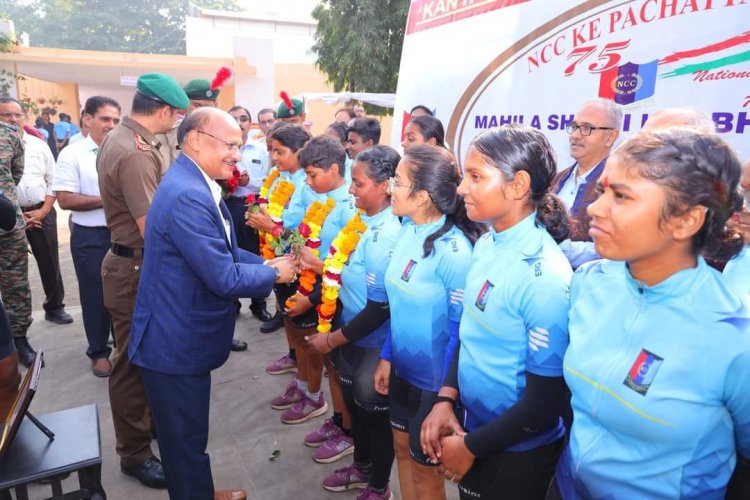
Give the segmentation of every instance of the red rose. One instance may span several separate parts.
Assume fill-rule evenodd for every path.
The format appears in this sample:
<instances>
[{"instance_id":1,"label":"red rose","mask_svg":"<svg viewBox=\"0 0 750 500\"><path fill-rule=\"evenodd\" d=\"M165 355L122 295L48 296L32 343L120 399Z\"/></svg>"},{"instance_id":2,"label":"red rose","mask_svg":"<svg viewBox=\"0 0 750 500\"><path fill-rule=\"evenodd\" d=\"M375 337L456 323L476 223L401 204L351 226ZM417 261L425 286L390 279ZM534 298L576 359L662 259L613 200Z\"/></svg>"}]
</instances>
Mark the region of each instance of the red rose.
<instances>
[{"instance_id":1,"label":"red rose","mask_svg":"<svg viewBox=\"0 0 750 500\"><path fill-rule=\"evenodd\" d=\"M254 204L256 202L256 198L255 194L248 194L245 200L245 204L248 205Z\"/></svg>"},{"instance_id":2,"label":"red rose","mask_svg":"<svg viewBox=\"0 0 750 500\"><path fill-rule=\"evenodd\" d=\"M310 236L311 232L311 228L305 223L301 223L298 227L299 232L304 238L308 238Z\"/></svg>"},{"instance_id":3,"label":"red rose","mask_svg":"<svg viewBox=\"0 0 750 500\"><path fill-rule=\"evenodd\" d=\"M238 180L241 176L241 173L236 166L233 166L233 178L237 178Z\"/></svg>"},{"instance_id":4,"label":"red rose","mask_svg":"<svg viewBox=\"0 0 750 500\"><path fill-rule=\"evenodd\" d=\"M283 226L279 225L275 225L273 229L272 230L272 235L275 237L280 237L283 233Z\"/></svg>"}]
</instances>

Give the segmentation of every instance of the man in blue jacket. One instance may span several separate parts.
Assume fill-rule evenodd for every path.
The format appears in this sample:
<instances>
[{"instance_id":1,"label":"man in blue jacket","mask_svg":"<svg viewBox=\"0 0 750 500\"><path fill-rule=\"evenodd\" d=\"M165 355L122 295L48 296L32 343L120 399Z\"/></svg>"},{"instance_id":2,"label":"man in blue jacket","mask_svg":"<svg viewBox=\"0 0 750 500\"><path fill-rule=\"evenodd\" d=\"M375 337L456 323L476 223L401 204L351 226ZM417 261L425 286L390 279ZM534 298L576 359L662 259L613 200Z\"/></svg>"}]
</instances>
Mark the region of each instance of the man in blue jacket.
<instances>
[{"instance_id":1,"label":"man in blue jacket","mask_svg":"<svg viewBox=\"0 0 750 500\"><path fill-rule=\"evenodd\" d=\"M237 246L229 212L221 197L221 188L214 180L231 178L234 164L240 160L241 130L230 114L213 108L203 108L192 113L182 122L178 131L178 143L183 151L165 175L155 195L147 216L143 266L132 324L129 352L131 362L139 367L156 425L169 494L171 499L245 499L244 491L235 490L214 491L209 459L205 452L208 436L211 371L225 363L230 351L236 314L235 298L267 295L275 282L284 283L294 281L298 263L285 257L266 262Z\"/></svg>"}]
</instances>

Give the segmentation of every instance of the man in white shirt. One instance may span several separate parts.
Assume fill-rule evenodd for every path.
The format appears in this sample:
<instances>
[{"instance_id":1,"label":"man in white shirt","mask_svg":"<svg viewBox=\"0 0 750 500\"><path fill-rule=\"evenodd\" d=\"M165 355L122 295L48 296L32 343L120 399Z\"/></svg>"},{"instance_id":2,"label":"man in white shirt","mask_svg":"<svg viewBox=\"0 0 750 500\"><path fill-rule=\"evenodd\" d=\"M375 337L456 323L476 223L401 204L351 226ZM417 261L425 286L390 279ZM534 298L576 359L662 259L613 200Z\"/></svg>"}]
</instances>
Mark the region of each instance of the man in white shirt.
<instances>
[{"instance_id":1,"label":"man in white shirt","mask_svg":"<svg viewBox=\"0 0 750 500\"><path fill-rule=\"evenodd\" d=\"M19 129L24 147L24 170L22 178L17 187L17 195L26 224L26 235L37 263L45 295L44 307L46 320L59 324L73 323L73 318L64 310L64 288L60 270L58 250L57 215L54 208L55 196L51 188L54 176L55 160L49 147L45 142L23 131L25 114L18 101L9 97L0 97L0 121L12 124Z\"/></svg>"},{"instance_id":2,"label":"man in white shirt","mask_svg":"<svg viewBox=\"0 0 750 500\"><path fill-rule=\"evenodd\" d=\"M570 153L575 162L572 166L560 172L553 181L554 191L566 205L570 216L570 239L562 242L560 246L570 261L574 269L588 261L598 259L593 243L588 233L590 219L586 211L589 204L598 198L595 188L611 150L619 135L622 124L623 116L621 108L612 100L597 98L586 102L575 114L575 119L565 128L570 137Z\"/></svg>"},{"instance_id":3,"label":"man in white shirt","mask_svg":"<svg viewBox=\"0 0 750 500\"><path fill-rule=\"evenodd\" d=\"M246 198L250 195L257 196L267 174L268 170L268 156L265 144L251 139L249 135L252 124L252 116L248 110L241 106L235 106L229 110L230 115L236 120L241 130L243 145L240 151L241 159L236 165L241 174L239 185L226 201L227 206L231 215L238 246L243 249L253 253L259 256L259 238L257 230L246 225L245 215L246 209ZM252 299L250 309L252 314L262 322L270 321L272 317L266 308L266 297L257 297Z\"/></svg>"},{"instance_id":4,"label":"man in white shirt","mask_svg":"<svg viewBox=\"0 0 750 500\"><path fill-rule=\"evenodd\" d=\"M86 354L91 360L93 374L98 377L108 377L112 368L109 358L111 350L107 344L111 330L111 317L104 304L101 272L102 262L110 247L110 235L101 201L96 164L98 149L107 133L120 122L121 105L109 97L93 96L85 102L84 117L89 133L85 138L63 149L58 157L54 187L61 208L70 210L72 223L70 244L73 261L78 282L84 327L88 343Z\"/></svg>"}]
</instances>

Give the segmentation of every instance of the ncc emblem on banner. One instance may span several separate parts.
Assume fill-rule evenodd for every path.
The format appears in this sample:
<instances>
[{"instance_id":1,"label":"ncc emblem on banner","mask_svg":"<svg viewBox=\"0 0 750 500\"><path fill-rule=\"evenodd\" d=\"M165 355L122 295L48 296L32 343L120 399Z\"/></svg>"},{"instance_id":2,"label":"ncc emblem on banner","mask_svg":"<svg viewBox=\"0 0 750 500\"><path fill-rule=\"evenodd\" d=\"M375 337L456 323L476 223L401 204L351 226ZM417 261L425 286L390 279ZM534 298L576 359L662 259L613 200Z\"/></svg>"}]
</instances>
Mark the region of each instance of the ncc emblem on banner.
<instances>
[{"instance_id":1,"label":"ncc emblem on banner","mask_svg":"<svg viewBox=\"0 0 750 500\"><path fill-rule=\"evenodd\" d=\"M654 96L658 64L658 59L645 64L626 63L615 67L603 73L600 78L599 97L610 99L621 105L626 105Z\"/></svg>"},{"instance_id":2,"label":"ncc emblem on banner","mask_svg":"<svg viewBox=\"0 0 750 500\"><path fill-rule=\"evenodd\" d=\"M624 381L624 384L635 391L645 396L649 389L660 367L663 362L663 358L652 353L643 348L634 363L630 369L628 374Z\"/></svg>"}]
</instances>

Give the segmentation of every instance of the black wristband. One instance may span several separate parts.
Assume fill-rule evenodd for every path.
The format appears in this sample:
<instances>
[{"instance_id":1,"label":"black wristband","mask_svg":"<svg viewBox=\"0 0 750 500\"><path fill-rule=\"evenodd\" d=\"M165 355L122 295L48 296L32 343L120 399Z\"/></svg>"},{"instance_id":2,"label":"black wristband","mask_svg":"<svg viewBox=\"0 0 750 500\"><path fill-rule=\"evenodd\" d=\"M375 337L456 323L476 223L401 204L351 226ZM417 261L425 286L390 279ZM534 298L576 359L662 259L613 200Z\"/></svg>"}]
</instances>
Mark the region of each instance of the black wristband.
<instances>
[{"instance_id":1,"label":"black wristband","mask_svg":"<svg viewBox=\"0 0 750 500\"><path fill-rule=\"evenodd\" d=\"M447 402L451 403L451 407L455 407L456 401L456 400L450 397L446 396L443 396L437 395L433 403L433 407L436 403Z\"/></svg>"}]
</instances>

